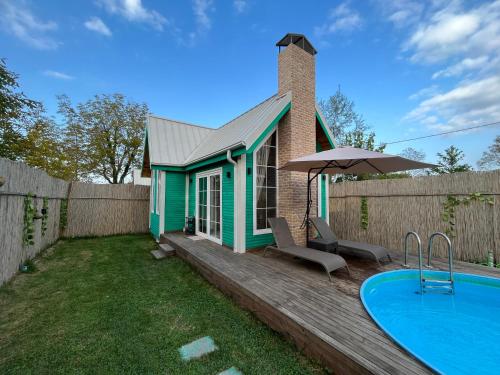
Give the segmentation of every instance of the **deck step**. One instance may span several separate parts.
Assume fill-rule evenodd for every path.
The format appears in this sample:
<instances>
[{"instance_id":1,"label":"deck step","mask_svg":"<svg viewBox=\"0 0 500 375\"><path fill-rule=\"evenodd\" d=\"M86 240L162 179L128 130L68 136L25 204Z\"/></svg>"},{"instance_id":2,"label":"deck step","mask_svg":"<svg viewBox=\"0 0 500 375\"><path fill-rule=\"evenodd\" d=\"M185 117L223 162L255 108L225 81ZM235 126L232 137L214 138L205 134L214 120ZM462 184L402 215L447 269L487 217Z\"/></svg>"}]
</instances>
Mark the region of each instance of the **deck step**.
<instances>
[{"instance_id":1,"label":"deck step","mask_svg":"<svg viewBox=\"0 0 500 375\"><path fill-rule=\"evenodd\" d=\"M163 243L159 245L159 249L151 251L151 255L157 260L160 260L166 258L166 257L175 255L175 249L173 248L169 245L165 243Z\"/></svg>"},{"instance_id":2,"label":"deck step","mask_svg":"<svg viewBox=\"0 0 500 375\"><path fill-rule=\"evenodd\" d=\"M171 255L175 255L175 250L173 247L166 243L161 243L160 245L159 243L159 247L167 256Z\"/></svg>"}]
</instances>

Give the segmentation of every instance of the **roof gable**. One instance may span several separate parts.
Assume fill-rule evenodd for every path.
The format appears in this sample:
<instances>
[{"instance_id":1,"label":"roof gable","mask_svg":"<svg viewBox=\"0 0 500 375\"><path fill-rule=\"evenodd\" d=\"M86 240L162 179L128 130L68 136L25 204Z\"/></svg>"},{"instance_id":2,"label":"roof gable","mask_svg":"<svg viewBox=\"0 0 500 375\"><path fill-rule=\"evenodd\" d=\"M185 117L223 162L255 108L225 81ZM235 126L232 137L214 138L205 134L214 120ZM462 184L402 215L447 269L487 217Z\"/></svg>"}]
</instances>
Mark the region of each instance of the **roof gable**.
<instances>
[{"instance_id":1,"label":"roof gable","mask_svg":"<svg viewBox=\"0 0 500 375\"><path fill-rule=\"evenodd\" d=\"M291 101L291 94L289 93L280 96L274 95L236 118L232 120L212 133L208 139L195 149L186 162L189 164L221 152L239 147L250 147L253 143L260 135Z\"/></svg>"},{"instance_id":2,"label":"roof gable","mask_svg":"<svg viewBox=\"0 0 500 375\"><path fill-rule=\"evenodd\" d=\"M209 135L215 131L214 129L199 126L180 122L152 115L149 114L147 124L147 139L149 150L150 163L157 165L167 165L182 166L188 157Z\"/></svg>"},{"instance_id":3,"label":"roof gable","mask_svg":"<svg viewBox=\"0 0 500 375\"><path fill-rule=\"evenodd\" d=\"M210 128L184 123L152 115L148 116L147 131L147 139L149 150L150 165L185 166L233 149L243 147L250 147L276 118L283 115L289 107L291 100L291 92L281 95L274 95L217 129Z\"/></svg>"}]
</instances>

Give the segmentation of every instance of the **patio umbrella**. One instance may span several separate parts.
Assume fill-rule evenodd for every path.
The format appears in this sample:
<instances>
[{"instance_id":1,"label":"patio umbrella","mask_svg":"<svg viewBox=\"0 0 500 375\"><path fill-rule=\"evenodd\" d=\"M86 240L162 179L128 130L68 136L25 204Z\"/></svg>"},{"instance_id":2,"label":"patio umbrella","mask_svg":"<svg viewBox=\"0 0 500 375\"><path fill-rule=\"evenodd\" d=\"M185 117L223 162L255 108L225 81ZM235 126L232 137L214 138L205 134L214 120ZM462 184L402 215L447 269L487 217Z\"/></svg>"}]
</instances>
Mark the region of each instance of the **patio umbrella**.
<instances>
[{"instance_id":1,"label":"patio umbrella","mask_svg":"<svg viewBox=\"0 0 500 375\"><path fill-rule=\"evenodd\" d=\"M308 190L307 194L308 198L305 218L304 223L307 227L307 240L309 240L309 215L312 202L311 195L311 183L320 173L337 174L353 174L355 175L367 173L386 173L416 169L430 168L435 167L435 165L416 161L393 155L351 147L337 147L337 148L305 156L288 161L280 170L284 170L304 172L308 172Z\"/></svg>"}]
</instances>

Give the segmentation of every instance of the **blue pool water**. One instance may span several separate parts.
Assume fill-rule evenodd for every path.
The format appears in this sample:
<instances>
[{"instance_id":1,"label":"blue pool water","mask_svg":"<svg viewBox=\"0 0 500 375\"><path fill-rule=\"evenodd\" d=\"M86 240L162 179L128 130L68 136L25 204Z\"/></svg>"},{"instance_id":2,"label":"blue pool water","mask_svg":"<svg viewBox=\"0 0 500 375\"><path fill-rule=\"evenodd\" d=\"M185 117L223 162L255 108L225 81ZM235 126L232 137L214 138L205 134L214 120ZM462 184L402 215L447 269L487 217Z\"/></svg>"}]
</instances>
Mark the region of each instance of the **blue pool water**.
<instances>
[{"instance_id":1,"label":"blue pool water","mask_svg":"<svg viewBox=\"0 0 500 375\"><path fill-rule=\"evenodd\" d=\"M366 309L375 322L390 336L405 349L437 372L444 374L500 374L500 279L465 274L455 273L455 295L431 293L419 294L419 278L417 270L401 270L381 273L371 277L364 282L360 291L361 298ZM446 279L448 273L436 271L425 271L424 277Z\"/></svg>"}]
</instances>

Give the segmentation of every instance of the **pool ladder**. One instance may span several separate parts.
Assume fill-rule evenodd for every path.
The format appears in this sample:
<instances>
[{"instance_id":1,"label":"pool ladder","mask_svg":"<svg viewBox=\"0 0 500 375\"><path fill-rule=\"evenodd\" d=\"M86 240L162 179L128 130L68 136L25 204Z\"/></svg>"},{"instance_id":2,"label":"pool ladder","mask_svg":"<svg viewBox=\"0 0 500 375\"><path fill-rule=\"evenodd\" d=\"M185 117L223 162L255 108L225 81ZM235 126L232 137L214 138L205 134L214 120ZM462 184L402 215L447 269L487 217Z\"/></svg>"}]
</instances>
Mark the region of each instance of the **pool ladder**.
<instances>
[{"instance_id":1,"label":"pool ladder","mask_svg":"<svg viewBox=\"0 0 500 375\"><path fill-rule=\"evenodd\" d=\"M421 294L428 292L442 292L450 294L454 294L453 265L453 255L451 242L448 236L441 232L435 232L430 236L428 244L428 258L426 267L430 269L432 268L431 262L432 260L432 246L434 238L438 236L442 237L447 241L448 255L448 264L449 276L447 280L425 278L423 274L423 261L421 241L419 236L415 231L410 231L405 235L404 258L404 262L403 266L407 268L409 267L408 262L408 240L412 235L416 238L418 246L419 275L420 283L420 290Z\"/></svg>"}]
</instances>

